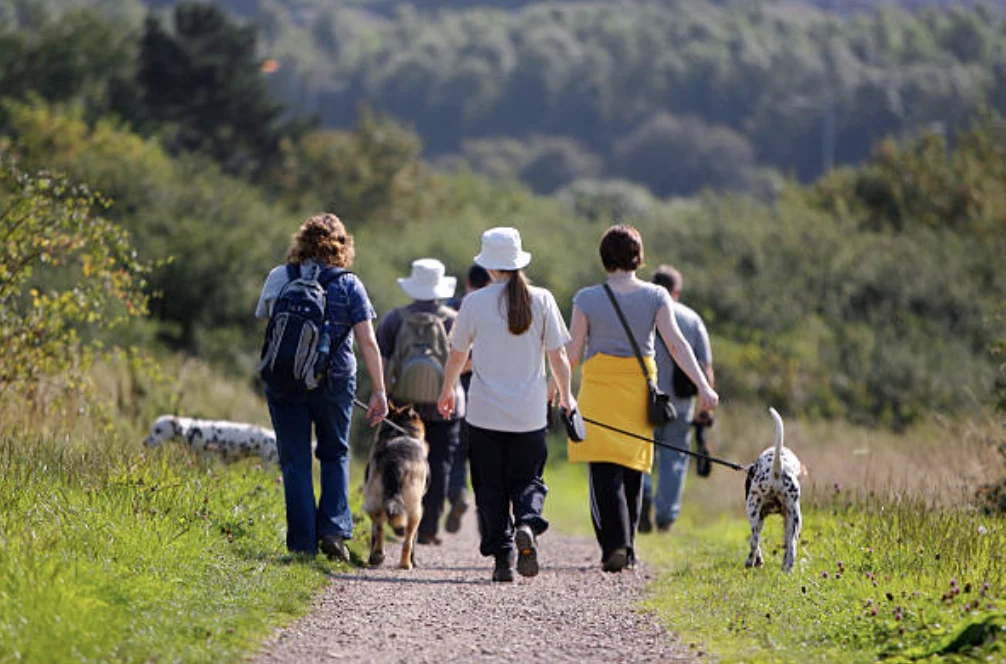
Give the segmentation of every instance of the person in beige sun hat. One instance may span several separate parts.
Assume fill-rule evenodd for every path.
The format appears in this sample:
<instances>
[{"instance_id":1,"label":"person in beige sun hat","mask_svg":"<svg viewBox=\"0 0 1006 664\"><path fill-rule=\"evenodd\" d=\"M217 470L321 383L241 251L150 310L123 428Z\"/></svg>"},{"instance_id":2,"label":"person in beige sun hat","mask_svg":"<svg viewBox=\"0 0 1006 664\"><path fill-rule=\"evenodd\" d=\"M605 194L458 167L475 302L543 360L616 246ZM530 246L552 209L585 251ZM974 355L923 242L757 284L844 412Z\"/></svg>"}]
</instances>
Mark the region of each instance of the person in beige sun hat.
<instances>
[{"instance_id":1,"label":"person in beige sun hat","mask_svg":"<svg viewBox=\"0 0 1006 664\"><path fill-rule=\"evenodd\" d=\"M397 279L400 288L413 300L410 304L391 310L385 315L377 329L377 340L384 361L386 385L391 399L399 405L412 404L424 422L429 450L430 482L423 500L423 516L418 529L417 543L439 545L438 524L443 511L453 460L460 445L460 418L465 411L442 418L435 405L443 383L445 365L449 354L448 337L457 313L442 302L454 295L457 283L456 277L446 275L446 268L442 262L433 258L420 258L412 262L410 276ZM463 392L458 397L463 401Z\"/></svg>"}]
</instances>

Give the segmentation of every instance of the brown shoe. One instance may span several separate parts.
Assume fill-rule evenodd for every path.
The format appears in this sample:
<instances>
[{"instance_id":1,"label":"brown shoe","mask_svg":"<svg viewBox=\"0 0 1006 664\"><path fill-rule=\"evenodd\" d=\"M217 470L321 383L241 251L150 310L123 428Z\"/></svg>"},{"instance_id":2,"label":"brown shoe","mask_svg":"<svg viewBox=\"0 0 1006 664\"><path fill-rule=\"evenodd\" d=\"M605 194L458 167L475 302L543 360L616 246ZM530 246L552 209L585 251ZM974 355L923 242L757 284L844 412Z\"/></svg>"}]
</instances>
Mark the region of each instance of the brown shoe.
<instances>
[{"instance_id":1,"label":"brown shoe","mask_svg":"<svg viewBox=\"0 0 1006 664\"><path fill-rule=\"evenodd\" d=\"M417 536L417 543L421 545L431 545L438 546L442 544L442 539L434 534L421 534Z\"/></svg>"},{"instance_id":2,"label":"brown shoe","mask_svg":"<svg viewBox=\"0 0 1006 664\"><path fill-rule=\"evenodd\" d=\"M454 534L460 530L462 517L469 507L468 502L463 497L459 497L452 505L445 522L445 528L446 532Z\"/></svg>"}]
</instances>

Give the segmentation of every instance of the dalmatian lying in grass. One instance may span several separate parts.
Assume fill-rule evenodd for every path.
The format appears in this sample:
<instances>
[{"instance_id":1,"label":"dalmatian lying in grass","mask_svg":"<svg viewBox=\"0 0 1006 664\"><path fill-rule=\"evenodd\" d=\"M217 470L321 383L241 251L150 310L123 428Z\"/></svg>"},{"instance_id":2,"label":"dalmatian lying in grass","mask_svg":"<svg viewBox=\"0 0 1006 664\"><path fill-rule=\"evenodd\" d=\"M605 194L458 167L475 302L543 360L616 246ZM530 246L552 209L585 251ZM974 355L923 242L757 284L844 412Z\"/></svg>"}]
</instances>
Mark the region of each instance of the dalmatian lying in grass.
<instances>
[{"instance_id":1,"label":"dalmatian lying in grass","mask_svg":"<svg viewBox=\"0 0 1006 664\"><path fill-rule=\"evenodd\" d=\"M154 421L150 433L144 441L147 446L156 446L168 441L179 439L184 441L195 451L199 453L215 452L228 461L258 455L265 463L278 464L278 453L275 433L269 429L249 424L226 421L196 419L169 415L162 415Z\"/></svg>"}]
</instances>

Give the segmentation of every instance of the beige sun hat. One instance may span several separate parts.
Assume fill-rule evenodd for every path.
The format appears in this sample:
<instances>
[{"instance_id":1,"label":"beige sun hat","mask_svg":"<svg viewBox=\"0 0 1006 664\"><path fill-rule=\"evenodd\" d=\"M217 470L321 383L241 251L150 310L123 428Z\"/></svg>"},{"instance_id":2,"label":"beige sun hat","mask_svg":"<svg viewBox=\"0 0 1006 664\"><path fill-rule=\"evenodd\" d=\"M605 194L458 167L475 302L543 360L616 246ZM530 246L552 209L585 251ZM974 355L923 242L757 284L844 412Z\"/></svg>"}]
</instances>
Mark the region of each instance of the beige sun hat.
<instances>
[{"instance_id":1,"label":"beige sun hat","mask_svg":"<svg viewBox=\"0 0 1006 664\"><path fill-rule=\"evenodd\" d=\"M422 258L411 262L411 275L407 278L398 278L397 283L412 299L425 301L451 298L455 293L457 280L455 277L445 276L446 268L441 261L430 258Z\"/></svg>"},{"instance_id":2,"label":"beige sun hat","mask_svg":"<svg viewBox=\"0 0 1006 664\"><path fill-rule=\"evenodd\" d=\"M483 232L481 251L474 259L476 263L487 269L500 270L517 270L525 267L531 262L531 254L523 250L520 233L517 229L508 227L496 227Z\"/></svg>"}]
</instances>

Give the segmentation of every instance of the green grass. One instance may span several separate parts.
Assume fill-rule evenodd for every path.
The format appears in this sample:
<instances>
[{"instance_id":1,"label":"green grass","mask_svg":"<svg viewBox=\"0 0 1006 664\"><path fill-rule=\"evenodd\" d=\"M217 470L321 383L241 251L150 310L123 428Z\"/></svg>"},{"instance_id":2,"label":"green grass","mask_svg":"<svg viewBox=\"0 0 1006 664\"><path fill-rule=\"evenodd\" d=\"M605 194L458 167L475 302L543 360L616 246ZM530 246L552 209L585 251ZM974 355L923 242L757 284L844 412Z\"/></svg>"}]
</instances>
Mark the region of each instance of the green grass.
<instances>
[{"instance_id":1,"label":"green grass","mask_svg":"<svg viewBox=\"0 0 1006 664\"><path fill-rule=\"evenodd\" d=\"M706 497L714 485L690 475L683 516L671 532L638 536L639 556L658 573L643 608L654 612L683 642L727 662L1006 661L1006 518L982 516L964 507L937 507L921 499L876 493L853 499L844 492L804 502L805 525L797 564L791 575L781 573L782 520L770 516L763 534L764 569L748 570L742 566L748 551L749 526L739 513L743 478L718 472L720 482L737 481L730 510ZM566 463L558 453L544 475L550 488L545 514L560 531L593 537L587 509L586 467Z\"/></svg>"},{"instance_id":2,"label":"green grass","mask_svg":"<svg viewBox=\"0 0 1006 664\"><path fill-rule=\"evenodd\" d=\"M305 612L315 591L324 585L334 566L323 559L294 560L285 554L282 487L275 469L265 470L250 460L229 466L196 460L177 447L144 454L137 446L102 438L74 441L5 436L0 437L0 625L0 662L29 661L169 661L212 662L239 659L275 626Z\"/></svg>"},{"instance_id":3,"label":"green grass","mask_svg":"<svg viewBox=\"0 0 1006 664\"><path fill-rule=\"evenodd\" d=\"M744 520L725 516L709 523L690 518L676 524L673 535L655 534L640 538L642 557L662 571L647 604L685 641L710 650L725 662L833 662L914 661L941 654L950 659L1006 661L1006 602L1002 596L1005 580L1006 522L1001 518L982 517L960 510L934 510L920 500L886 501L868 500L806 510L804 531L797 565L791 575L780 572L782 531L780 518L769 519L764 535L765 568L747 571L742 566L748 550L749 528Z\"/></svg>"}]
</instances>

